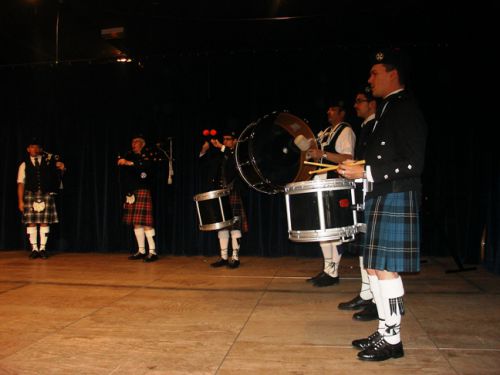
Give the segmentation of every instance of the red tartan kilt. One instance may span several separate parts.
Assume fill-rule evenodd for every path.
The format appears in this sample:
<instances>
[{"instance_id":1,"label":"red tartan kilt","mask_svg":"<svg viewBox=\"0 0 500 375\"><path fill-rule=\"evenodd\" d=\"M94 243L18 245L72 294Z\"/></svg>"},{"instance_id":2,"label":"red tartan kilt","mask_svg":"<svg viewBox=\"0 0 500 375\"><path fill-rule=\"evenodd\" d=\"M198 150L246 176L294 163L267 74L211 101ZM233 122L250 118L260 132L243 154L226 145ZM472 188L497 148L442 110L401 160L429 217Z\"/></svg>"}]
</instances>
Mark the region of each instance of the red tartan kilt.
<instances>
[{"instance_id":1,"label":"red tartan kilt","mask_svg":"<svg viewBox=\"0 0 500 375\"><path fill-rule=\"evenodd\" d=\"M134 191L135 201L133 204L124 203L124 212L122 222L128 225L137 225L144 226L153 227L153 211L152 200L151 195L149 190L143 189L138 190Z\"/></svg>"}]
</instances>

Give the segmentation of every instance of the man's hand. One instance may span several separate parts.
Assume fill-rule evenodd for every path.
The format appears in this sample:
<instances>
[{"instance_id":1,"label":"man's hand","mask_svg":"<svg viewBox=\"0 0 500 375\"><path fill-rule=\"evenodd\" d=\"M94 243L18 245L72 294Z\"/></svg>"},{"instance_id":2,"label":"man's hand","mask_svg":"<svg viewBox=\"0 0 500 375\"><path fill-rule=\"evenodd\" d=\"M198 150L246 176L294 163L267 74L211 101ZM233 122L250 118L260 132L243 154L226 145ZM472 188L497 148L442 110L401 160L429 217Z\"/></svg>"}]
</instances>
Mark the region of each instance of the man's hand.
<instances>
[{"instance_id":1,"label":"man's hand","mask_svg":"<svg viewBox=\"0 0 500 375\"><path fill-rule=\"evenodd\" d=\"M211 139L210 141L213 146L220 149L221 147L222 149L223 144L220 143L218 139Z\"/></svg>"}]
</instances>

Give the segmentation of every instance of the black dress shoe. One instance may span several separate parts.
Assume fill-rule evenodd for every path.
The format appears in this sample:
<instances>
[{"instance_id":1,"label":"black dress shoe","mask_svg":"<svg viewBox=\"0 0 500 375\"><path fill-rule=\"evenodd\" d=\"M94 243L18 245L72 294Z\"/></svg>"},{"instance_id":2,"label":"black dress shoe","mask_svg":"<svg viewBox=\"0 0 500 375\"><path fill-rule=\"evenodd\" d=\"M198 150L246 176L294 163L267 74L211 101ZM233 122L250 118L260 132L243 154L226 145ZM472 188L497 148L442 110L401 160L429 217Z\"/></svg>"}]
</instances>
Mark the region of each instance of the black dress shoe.
<instances>
[{"instance_id":1,"label":"black dress shoe","mask_svg":"<svg viewBox=\"0 0 500 375\"><path fill-rule=\"evenodd\" d=\"M333 277L329 275L325 273L317 279L313 281L313 285L316 287L324 287L334 285L339 283L339 277Z\"/></svg>"},{"instance_id":2,"label":"black dress shoe","mask_svg":"<svg viewBox=\"0 0 500 375\"><path fill-rule=\"evenodd\" d=\"M399 358L404 356L404 352L402 342L393 345L388 343L382 337L381 339L368 348L358 353L358 358L362 360L371 361L383 361L392 358Z\"/></svg>"},{"instance_id":3,"label":"black dress shoe","mask_svg":"<svg viewBox=\"0 0 500 375\"><path fill-rule=\"evenodd\" d=\"M128 257L129 260L133 260L144 259L146 257L146 253L144 253L136 252L136 253Z\"/></svg>"},{"instance_id":4,"label":"black dress shoe","mask_svg":"<svg viewBox=\"0 0 500 375\"><path fill-rule=\"evenodd\" d=\"M382 339L382 335L377 331L376 331L367 338L365 338L352 341L352 346L364 350L368 348L381 339Z\"/></svg>"},{"instance_id":5,"label":"black dress shoe","mask_svg":"<svg viewBox=\"0 0 500 375\"><path fill-rule=\"evenodd\" d=\"M48 259L48 256L46 251L45 250L41 250L39 253L40 258L44 259Z\"/></svg>"},{"instance_id":6,"label":"black dress shoe","mask_svg":"<svg viewBox=\"0 0 500 375\"><path fill-rule=\"evenodd\" d=\"M144 257L143 261L146 262L153 262L158 260L159 258L157 254L149 254L145 257Z\"/></svg>"},{"instance_id":7,"label":"black dress shoe","mask_svg":"<svg viewBox=\"0 0 500 375\"><path fill-rule=\"evenodd\" d=\"M238 260L232 259L228 261L227 266L229 268L230 268L234 269L239 267L240 263L240 261Z\"/></svg>"},{"instance_id":8,"label":"black dress shoe","mask_svg":"<svg viewBox=\"0 0 500 375\"><path fill-rule=\"evenodd\" d=\"M378 318L378 313L377 308L375 303L372 302L368 305L362 310L358 312L353 314L353 318L354 320L363 321L368 321L377 320Z\"/></svg>"},{"instance_id":9,"label":"black dress shoe","mask_svg":"<svg viewBox=\"0 0 500 375\"><path fill-rule=\"evenodd\" d=\"M39 255L38 251L33 250L33 252L32 250L29 256L29 258L34 259L38 258L39 256Z\"/></svg>"},{"instance_id":10,"label":"black dress shoe","mask_svg":"<svg viewBox=\"0 0 500 375\"><path fill-rule=\"evenodd\" d=\"M321 271L317 274L316 275L311 277L307 279L306 278L306 282L313 282L323 275L324 274L325 274L324 270Z\"/></svg>"},{"instance_id":11,"label":"black dress shoe","mask_svg":"<svg viewBox=\"0 0 500 375\"><path fill-rule=\"evenodd\" d=\"M338 309L343 310L356 310L361 309L373 303L372 302L371 300L365 300L363 299L358 295L351 300L347 302L343 302L338 305Z\"/></svg>"},{"instance_id":12,"label":"black dress shoe","mask_svg":"<svg viewBox=\"0 0 500 375\"><path fill-rule=\"evenodd\" d=\"M217 261L211 264L211 267L217 268L219 267L226 266L228 264L228 260L226 259L219 258Z\"/></svg>"}]
</instances>

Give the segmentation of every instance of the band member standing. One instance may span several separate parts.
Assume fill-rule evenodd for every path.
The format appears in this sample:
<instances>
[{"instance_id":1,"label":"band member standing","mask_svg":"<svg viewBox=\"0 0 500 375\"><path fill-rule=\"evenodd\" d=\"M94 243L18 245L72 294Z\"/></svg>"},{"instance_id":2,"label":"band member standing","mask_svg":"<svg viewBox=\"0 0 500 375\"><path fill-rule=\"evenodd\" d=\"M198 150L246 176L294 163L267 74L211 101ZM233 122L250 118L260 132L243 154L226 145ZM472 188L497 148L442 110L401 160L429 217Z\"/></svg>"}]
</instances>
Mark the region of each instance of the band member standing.
<instances>
[{"instance_id":1,"label":"band member standing","mask_svg":"<svg viewBox=\"0 0 500 375\"><path fill-rule=\"evenodd\" d=\"M27 151L28 155L18 168L17 188L18 202L18 207L23 215L23 222L27 227L27 232L31 246L30 258L34 259L39 257L43 259L47 259L46 245L51 224L58 223L58 218L54 196L60 187L60 175L65 169L64 163L60 161L58 156L43 152L41 144L37 139L32 139L27 146ZM39 234L36 228L39 226ZM40 240L38 243L38 236Z\"/></svg>"},{"instance_id":2,"label":"band member standing","mask_svg":"<svg viewBox=\"0 0 500 375\"><path fill-rule=\"evenodd\" d=\"M154 238L155 234L153 214L153 206L151 193L152 175L152 158L151 154L147 148L145 139L142 135L138 135L132 138L131 144L132 150L127 153L124 157L119 158L117 164L121 167L122 179L126 193L124 206L123 222L128 225L133 225L135 237L137 241L138 248L137 252L127 258L133 260L143 259L144 262L153 262L158 260ZM146 254L145 239L148 244L148 253Z\"/></svg>"},{"instance_id":3,"label":"band member standing","mask_svg":"<svg viewBox=\"0 0 500 375\"><path fill-rule=\"evenodd\" d=\"M237 134L233 131L227 130L222 133L223 139L223 144L216 137L209 141L205 141L200 152L200 159L203 167L207 169L211 174L208 179L208 186L212 189L230 189L230 194L229 198L232 210L233 217L238 217L236 221L231 227L222 229L218 231L218 236L220 248L220 258L210 266L214 267L219 267L226 266L229 268L238 268L240 264L239 255L240 245L240 241L242 234L248 231L248 224L240 193L241 183L237 172L234 152L237 141ZM231 236L232 255L230 260L228 249ZM215 149L211 150L210 145Z\"/></svg>"},{"instance_id":4,"label":"band member standing","mask_svg":"<svg viewBox=\"0 0 500 375\"><path fill-rule=\"evenodd\" d=\"M318 142L321 149L309 149L307 152L307 158L320 159L321 163L332 163L337 164L347 159L353 159L356 137L350 125L344 121L346 113L345 102L341 100L334 100L328 107L327 115L330 126L318 134ZM342 255L339 251L338 247L341 243L338 241L321 241L320 246L323 254L324 262L324 266L321 272L307 280L317 287L323 287L338 284L339 280L338 272L340 260ZM315 179L337 178L337 174L333 172L328 173L315 176Z\"/></svg>"},{"instance_id":5,"label":"band member standing","mask_svg":"<svg viewBox=\"0 0 500 375\"><path fill-rule=\"evenodd\" d=\"M367 271L364 269L361 242L364 241L364 235L359 232L356 241L353 245L356 245L360 252L359 260L361 277L361 289L359 294L350 301L339 303L338 308L342 310L362 310L353 314L353 319L363 321L377 320L378 316L376 306L373 301L373 295L371 291ZM356 94L354 108L358 117L363 119L360 129L359 137L357 137L355 152L355 159L364 161L367 142L375 122L375 114L377 105L376 100L373 96L370 87L366 86L359 89ZM365 223L363 210L358 213L358 222ZM357 194L356 201L364 199L361 194ZM356 193L362 193L357 188Z\"/></svg>"},{"instance_id":6,"label":"band member standing","mask_svg":"<svg viewBox=\"0 0 500 375\"><path fill-rule=\"evenodd\" d=\"M365 174L368 180L373 182L373 191L366 194L365 213L367 225L363 255L364 266L367 270L379 318L378 330L366 338L352 341L352 345L363 350L357 354L361 360L379 361L405 356L400 336L401 318L404 313L403 297L404 293L400 272L418 272L420 268L420 243L419 198L421 187L421 179L424 163L427 126L422 114L415 100L405 87L408 73L407 63L400 51L379 51L374 55L369 81L374 96L383 99L378 107L374 127L367 144L365 155L366 166L353 166L348 159L339 168L339 174L350 179L362 178Z\"/></svg>"}]
</instances>

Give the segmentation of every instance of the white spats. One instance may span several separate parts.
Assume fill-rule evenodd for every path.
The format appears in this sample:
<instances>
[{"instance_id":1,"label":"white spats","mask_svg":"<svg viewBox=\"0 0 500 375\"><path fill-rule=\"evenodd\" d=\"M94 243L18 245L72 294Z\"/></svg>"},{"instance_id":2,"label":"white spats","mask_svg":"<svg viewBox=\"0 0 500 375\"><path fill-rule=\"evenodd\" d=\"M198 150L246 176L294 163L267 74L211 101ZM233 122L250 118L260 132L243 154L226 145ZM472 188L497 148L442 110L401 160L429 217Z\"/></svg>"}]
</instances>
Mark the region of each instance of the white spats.
<instances>
[{"instance_id":1,"label":"white spats","mask_svg":"<svg viewBox=\"0 0 500 375\"><path fill-rule=\"evenodd\" d=\"M155 230L153 229L147 229L149 230L144 230L144 233L146 237L148 243L149 253L152 254L156 254L155 247L155 242L153 237L155 236Z\"/></svg>"},{"instance_id":2,"label":"white spats","mask_svg":"<svg viewBox=\"0 0 500 375\"><path fill-rule=\"evenodd\" d=\"M232 248L232 259L237 260L239 260L239 251L240 245L239 240L242 236L241 231L239 230L231 230Z\"/></svg>"},{"instance_id":3,"label":"white spats","mask_svg":"<svg viewBox=\"0 0 500 375\"><path fill-rule=\"evenodd\" d=\"M32 248L32 251L37 251L39 250L38 246L37 235L37 227L35 226L31 226L33 227L27 227L27 229L26 229L29 239L30 244Z\"/></svg>"},{"instance_id":4,"label":"white spats","mask_svg":"<svg viewBox=\"0 0 500 375\"><path fill-rule=\"evenodd\" d=\"M385 314L385 322L384 339L389 343L394 345L400 342L400 332L401 318L404 313L404 309L403 300L404 290L401 277L395 279L383 280L379 280L381 298Z\"/></svg>"},{"instance_id":5,"label":"white spats","mask_svg":"<svg viewBox=\"0 0 500 375\"><path fill-rule=\"evenodd\" d=\"M135 229L134 227L134 232L138 246L138 250L141 254L145 254L145 232L143 227L136 227Z\"/></svg>"},{"instance_id":6,"label":"white spats","mask_svg":"<svg viewBox=\"0 0 500 375\"><path fill-rule=\"evenodd\" d=\"M368 275L370 286L373 296L373 298L376 304L379 320L378 327L378 331L383 337L385 330L385 313L383 305L380 291L380 287L378 278L374 275Z\"/></svg>"},{"instance_id":7,"label":"white spats","mask_svg":"<svg viewBox=\"0 0 500 375\"><path fill-rule=\"evenodd\" d=\"M228 258L228 253L229 235L229 231L227 230L220 230L218 233L219 242L221 251L221 258L225 260L229 259Z\"/></svg>"},{"instance_id":8,"label":"white spats","mask_svg":"<svg viewBox=\"0 0 500 375\"><path fill-rule=\"evenodd\" d=\"M337 247L334 241L324 241L319 243L323 254L324 260L324 272L332 277L338 277L338 267L342 256L338 252Z\"/></svg>"},{"instance_id":9,"label":"white spats","mask_svg":"<svg viewBox=\"0 0 500 375\"><path fill-rule=\"evenodd\" d=\"M359 259L360 270L362 282L361 286L360 297L364 300L369 300L373 299L373 295L370 287L370 283L366 269L364 268L363 261L363 257L360 256Z\"/></svg>"},{"instance_id":10,"label":"white spats","mask_svg":"<svg viewBox=\"0 0 500 375\"><path fill-rule=\"evenodd\" d=\"M47 226L40 226L40 251L44 251L47 243L48 237L48 233L50 232L50 228Z\"/></svg>"}]
</instances>

